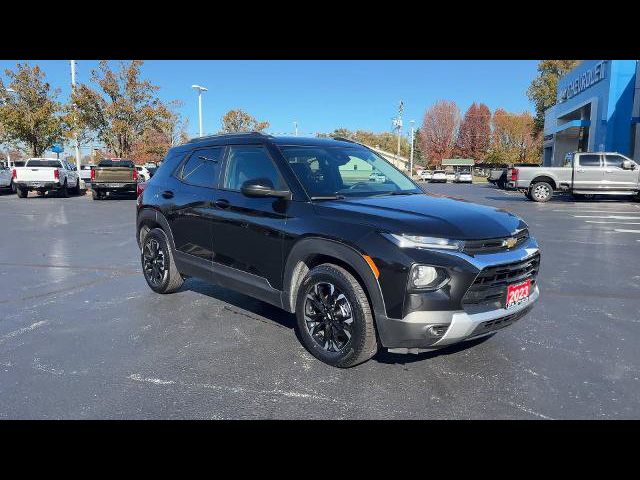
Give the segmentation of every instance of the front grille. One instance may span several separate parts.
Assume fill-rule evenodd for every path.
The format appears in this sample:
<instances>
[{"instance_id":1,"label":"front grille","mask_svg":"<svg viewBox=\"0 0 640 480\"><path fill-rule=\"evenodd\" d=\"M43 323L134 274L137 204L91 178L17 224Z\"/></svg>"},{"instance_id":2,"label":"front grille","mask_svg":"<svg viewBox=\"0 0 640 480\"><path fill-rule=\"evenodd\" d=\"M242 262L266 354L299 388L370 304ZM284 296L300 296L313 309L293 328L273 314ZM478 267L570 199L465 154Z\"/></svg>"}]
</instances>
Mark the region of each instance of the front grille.
<instances>
[{"instance_id":1,"label":"front grille","mask_svg":"<svg viewBox=\"0 0 640 480\"><path fill-rule=\"evenodd\" d=\"M496 319L483 322L478 325L473 331L469 337L473 337L498 330L508 326L514 323L528 313L532 306L530 306L520 311L507 316Z\"/></svg>"},{"instance_id":2,"label":"front grille","mask_svg":"<svg viewBox=\"0 0 640 480\"><path fill-rule=\"evenodd\" d=\"M462 300L463 306L468 305L479 306L490 305L498 308L503 307L506 299L506 293L508 285L521 283L529 279L531 280L531 288L533 289L539 269L540 259L540 254L536 253L534 256L530 257L525 260L509 264L485 268L478 275L474 282L468 290Z\"/></svg>"},{"instance_id":3,"label":"front grille","mask_svg":"<svg viewBox=\"0 0 640 480\"><path fill-rule=\"evenodd\" d=\"M525 242L529 237L528 229L525 228L517 232L510 236L491 239L464 241L464 252L470 255L506 251L517 248ZM508 239L514 239L516 243L509 247L508 244Z\"/></svg>"}]
</instances>

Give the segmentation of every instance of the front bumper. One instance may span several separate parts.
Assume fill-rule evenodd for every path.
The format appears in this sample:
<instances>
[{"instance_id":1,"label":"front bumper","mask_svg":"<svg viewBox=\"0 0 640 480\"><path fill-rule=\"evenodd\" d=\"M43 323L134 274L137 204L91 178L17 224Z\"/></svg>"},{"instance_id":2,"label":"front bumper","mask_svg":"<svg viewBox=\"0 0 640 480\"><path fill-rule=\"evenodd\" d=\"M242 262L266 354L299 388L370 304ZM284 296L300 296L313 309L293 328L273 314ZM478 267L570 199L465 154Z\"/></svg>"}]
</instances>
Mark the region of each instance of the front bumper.
<instances>
[{"instance_id":1,"label":"front bumper","mask_svg":"<svg viewBox=\"0 0 640 480\"><path fill-rule=\"evenodd\" d=\"M499 300L482 305L463 305L462 301L474 279L483 271L491 270L496 267L507 268L512 265L521 263L530 264L535 260L539 261L539 249L534 239L531 238L519 248L510 251L471 256L456 252L450 254L478 273L466 272L467 277L459 277L455 288L423 294L407 294L402 318L376 317L379 336L383 346L393 351L399 352L410 349L431 350L490 334L515 322L527 314L538 300L540 294L537 281L533 283L530 297L524 302L507 309L503 307ZM459 264L454 268L460 272L466 268ZM442 302L437 301L439 297L443 298ZM444 302L445 296L450 303Z\"/></svg>"}]
</instances>

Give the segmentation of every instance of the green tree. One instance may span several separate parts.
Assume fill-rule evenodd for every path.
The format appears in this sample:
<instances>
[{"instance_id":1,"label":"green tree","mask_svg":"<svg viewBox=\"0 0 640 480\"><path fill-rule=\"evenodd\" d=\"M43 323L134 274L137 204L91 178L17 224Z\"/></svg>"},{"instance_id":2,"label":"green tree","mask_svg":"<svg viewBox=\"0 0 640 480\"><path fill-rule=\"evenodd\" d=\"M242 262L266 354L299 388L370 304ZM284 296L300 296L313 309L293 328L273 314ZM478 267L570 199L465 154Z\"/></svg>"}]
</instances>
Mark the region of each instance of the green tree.
<instances>
[{"instance_id":1,"label":"green tree","mask_svg":"<svg viewBox=\"0 0 640 480\"><path fill-rule=\"evenodd\" d=\"M334 138L338 137L347 138L359 142L371 147L376 147L394 154L397 150L397 135L390 132L375 133L370 131L363 130L351 131L345 128L338 128L327 136ZM410 144L409 139L405 136L401 136L400 142L400 155L406 157L410 155Z\"/></svg>"},{"instance_id":2,"label":"green tree","mask_svg":"<svg viewBox=\"0 0 640 480\"><path fill-rule=\"evenodd\" d=\"M544 111L550 107L556 104L558 79L577 66L582 61L578 60L541 60L537 66L538 75L531 83L527 91L527 95L534 104L536 113L534 121L534 133L537 134L543 131L544 125Z\"/></svg>"},{"instance_id":3,"label":"green tree","mask_svg":"<svg viewBox=\"0 0 640 480\"><path fill-rule=\"evenodd\" d=\"M5 74L9 81L8 87L0 78L0 122L2 129L3 140L12 145L22 148L35 157L39 157L49 148L63 138L65 131L62 106L57 100L59 89L52 90L49 83L45 79L45 73L37 66L31 67L27 64L17 63L15 70L5 69Z\"/></svg>"},{"instance_id":4,"label":"green tree","mask_svg":"<svg viewBox=\"0 0 640 480\"><path fill-rule=\"evenodd\" d=\"M114 152L116 156L123 157L130 156L134 145L145 137L150 130L161 132L165 129L172 116L170 109L155 94L160 89L149 81L141 79L141 71L142 61L120 62L117 70L112 69L108 61L99 62L99 67L91 72L91 81L98 89L94 89L85 84L78 86L72 96L72 101L77 110L79 128L86 129L95 132L96 137L106 145L107 149Z\"/></svg>"},{"instance_id":5,"label":"green tree","mask_svg":"<svg viewBox=\"0 0 640 480\"><path fill-rule=\"evenodd\" d=\"M252 132L260 132L269 127L269 121L257 121L256 118L241 109L236 109L227 112L221 119L222 127L221 133Z\"/></svg>"},{"instance_id":6,"label":"green tree","mask_svg":"<svg viewBox=\"0 0 640 480\"><path fill-rule=\"evenodd\" d=\"M528 111L520 114L507 112L502 109L498 109L493 113L492 124L493 128L491 144L485 160L486 163L502 164L525 163L539 164L541 157L541 135L534 132L534 119Z\"/></svg>"}]
</instances>

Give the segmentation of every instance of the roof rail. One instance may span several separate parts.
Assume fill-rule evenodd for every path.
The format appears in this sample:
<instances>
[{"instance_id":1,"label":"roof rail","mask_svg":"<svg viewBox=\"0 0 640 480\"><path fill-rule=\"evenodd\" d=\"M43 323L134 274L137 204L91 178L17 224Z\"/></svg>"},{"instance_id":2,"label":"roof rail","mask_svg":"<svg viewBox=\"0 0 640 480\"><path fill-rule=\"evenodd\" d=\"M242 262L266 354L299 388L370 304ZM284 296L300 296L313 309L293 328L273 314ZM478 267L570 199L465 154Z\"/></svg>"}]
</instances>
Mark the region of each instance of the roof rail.
<instances>
[{"instance_id":1,"label":"roof rail","mask_svg":"<svg viewBox=\"0 0 640 480\"><path fill-rule=\"evenodd\" d=\"M340 141L344 141L352 143L360 144L361 143L355 140L345 137L337 136L335 137L329 137L332 139Z\"/></svg>"},{"instance_id":2,"label":"roof rail","mask_svg":"<svg viewBox=\"0 0 640 480\"><path fill-rule=\"evenodd\" d=\"M253 131L255 132L243 132L223 133L210 135L199 137L195 137L189 140L187 143L195 143L206 140L218 138L233 137L257 136L269 138L273 138L273 135L265 134L261 132Z\"/></svg>"}]
</instances>

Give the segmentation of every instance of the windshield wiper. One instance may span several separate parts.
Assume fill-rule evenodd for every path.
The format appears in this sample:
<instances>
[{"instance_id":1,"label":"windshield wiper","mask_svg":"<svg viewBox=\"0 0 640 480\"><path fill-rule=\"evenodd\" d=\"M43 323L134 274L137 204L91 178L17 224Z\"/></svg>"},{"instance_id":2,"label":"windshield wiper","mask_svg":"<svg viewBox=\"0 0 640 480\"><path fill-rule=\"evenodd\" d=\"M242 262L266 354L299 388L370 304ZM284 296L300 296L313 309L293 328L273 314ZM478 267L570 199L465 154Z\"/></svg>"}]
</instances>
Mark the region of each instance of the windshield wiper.
<instances>
[{"instance_id":1,"label":"windshield wiper","mask_svg":"<svg viewBox=\"0 0 640 480\"><path fill-rule=\"evenodd\" d=\"M420 192L408 191L389 191L385 192L382 192L371 196L377 196L396 195L409 195L420 194Z\"/></svg>"},{"instance_id":2,"label":"windshield wiper","mask_svg":"<svg viewBox=\"0 0 640 480\"><path fill-rule=\"evenodd\" d=\"M309 197L312 201L317 200L340 200L345 198L345 196L336 194L336 195L316 196Z\"/></svg>"}]
</instances>

